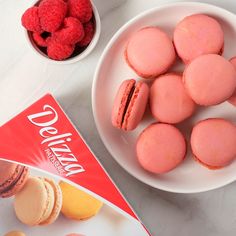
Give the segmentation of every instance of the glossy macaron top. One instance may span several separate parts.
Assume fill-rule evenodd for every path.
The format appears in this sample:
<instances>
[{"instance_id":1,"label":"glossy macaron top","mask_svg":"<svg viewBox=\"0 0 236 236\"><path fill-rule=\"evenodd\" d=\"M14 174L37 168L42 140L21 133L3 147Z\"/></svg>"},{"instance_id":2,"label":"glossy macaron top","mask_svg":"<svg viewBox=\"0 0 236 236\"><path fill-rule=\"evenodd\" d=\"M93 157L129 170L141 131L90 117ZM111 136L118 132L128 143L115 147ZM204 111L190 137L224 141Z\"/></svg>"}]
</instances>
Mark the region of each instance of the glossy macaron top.
<instances>
[{"instance_id":1,"label":"glossy macaron top","mask_svg":"<svg viewBox=\"0 0 236 236\"><path fill-rule=\"evenodd\" d=\"M149 93L149 89L146 83L140 81L136 82L133 78L129 80L126 80L122 82L116 95L113 105L111 118L113 126L120 129L126 130L126 131L135 129L141 120L145 111L148 99Z\"/></svg>"},{"instance_id":2,"label":"glossy macaron top","mask_svg":"<svg viewBox=\"0 0 236 236\"><path fill-rule=\"evenodd\" d=\"M215 105L223 102L227 100L232 95L235 90L236 84L236 71L231 63L227 60L221 56L216 54L207 54L198 57L188 64L184 71L183 78L185 86L188 92L191 97L197 104L206 106L211 105Z\"/></svg>"},{"instance_id":3,"label":"glossy macaron top","mask_svg":"<svg viewBox=\"0 0 236 236\"><path fill-rule=\"evenodd\" d=\"M63 198L62 213L67 217L71 219L78 220L86 220L96 215L100 210L103 205L103 203L89 194L65 182L61 181L59 184L61 188L63 196Z\"/></svg>"},{"instance_id":4,"label":"glossy macaron top","mask_svg":"<svg viewBox=\"0 0 236 236\"><path fill-rule=\"evenodd\" d=\"M18 164L0 160L0 197L10 197L14 195L23 188L28 176L28 168Z\"/></svg>"},{"instance_id":5,"label":"glossy macaron top","mask_svg":"<svg viewBox=\"0 0 236 236\"><path fill-rule=\"evenodd\" d=\"M195 104L191 97L188 94L184 86L182 79L182 75L174 73L170 73L161 76L156 79L153 83L150 90L150 105L151 111L153 115L158 121L166 123L178 123L184 120L192 115L195 109Z\"/></svg>"},{"instance_id":6,"label":"glossy macaron top","mask_svg":"<svg viewBox=\"0 0 236 236\"><path fill-rule=\"evenodd\" d=\"M214 169L220 168L225 166L231 163L235 159L236 155L236 126L232 123L224 119L220 118L213 118L198 122L193 128L190 141L193 154L198 161L209 168Z\"/></svg>"},{"instance_id":7,"label":"glossy macaron top","mask_svg":"<svg viewBox=\"0 0 236 236\"><path fill-rule=\"evenodd\" d=\"M207 15L201 14L195 14L186 17L181 21L177 25L174 32L174 43L177 53L182 60L186 63L188 63L197 57L204 54L219 54L222 52L224 44L224 34L221 26L217 20Z\"/></svg>"},{"instance_id":8,"label":"glossy macaron top","mask_svg":"<svg viewBox=\"0 0 236 236\"><path fill-rule=\"evenodd\" d=\"M236 106L236 88L233 94L229 99L228 101L233 105ZM230 59L230 61L233 65L236 71L236 57L234 57Z\"/></svg>"},{"instance_id":9,"label":"glossy macaron top","mask_svg":"<svg viewBox=\"0 0 236 236\"><path fill-rule=\"evenodd\" d=\"M144 78L154 78L163 73L166 72L173 63L176 57L174 47L172 42L168 35L158 27L153 27L149 27L143 28L133 34L128 41L125 51L125 57L128 64L138 75Z\"/></svg>"},{"instance_id":10,"label":"glossy macaron top","mask_svg":"<svg viewBox=\"0 0 236 236\"><path fill-rule=\"evenodd\" d=\"M185 139L181 132L175 127L169 124L155 123L147 127L139 136L136 145L136 151L138 160L142 167L148 171L157 174L168 172L176 167L184 160L186 152L186 144Z\"/></svg>"},{"instance_id":11,"label":"glossy macaron top","mask_svg":"<svg viewBox=\"0 0 236 236\"><path fill-rule=\"evenodd\" d=\"M55 183L51 180L35 177L30 177L27 181L24 187L20 192L16 194L14 204L15 212L18 219L23 223L30 226L40 225L44 225L49 224L55 221L60 212L61 206L62 200L58 200L61 198L61 193L59 188L55 189Z\"/></svg>"}]
</instances>

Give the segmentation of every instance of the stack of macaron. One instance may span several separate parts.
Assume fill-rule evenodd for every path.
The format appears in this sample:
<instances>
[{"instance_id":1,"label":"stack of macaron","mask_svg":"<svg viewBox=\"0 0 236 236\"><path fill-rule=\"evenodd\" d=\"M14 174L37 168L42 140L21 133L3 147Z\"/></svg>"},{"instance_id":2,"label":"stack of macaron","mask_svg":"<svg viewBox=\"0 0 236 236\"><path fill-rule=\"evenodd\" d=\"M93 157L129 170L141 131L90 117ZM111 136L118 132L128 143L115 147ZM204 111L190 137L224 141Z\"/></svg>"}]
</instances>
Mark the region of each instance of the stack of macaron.
<instances>
[{"instance_id":1,"label":"stack of macaron","mask_svg":"<svg viewBox=\"0 0 236 236\"><path fill-rule=\"evenodd\" d=\"M28 226L45 226L54 223L57 219L61 211L65 217L75 220L86 220L98 214L98 213L103 205L103 203L90 195L69 184L62 182L58 183L53 180L48 178L31 176L29 174L29 169L21 165L0 160L0 197L4 198L13 197L14 195L14 207L15 213L19 221ZM19 231L11 231L8 235L25 235Z\"/></svg>"},{"instance_id":2,"label":"stack of macaron","mask_svg":"<svg viewBox=\"0 0 236 236\"><path fill-rule=\"evenodd\" d=\"M32 40L39 50L44 53L50 58L54 60L63 60L80 54L89 45L93 38L95 30L92 5L90 0L39 0L36 4L25 11L21 19L22 24L28 32Z\"/></svg>"},{"instance_id":3,"label":"stack of macaron","mask_svg":"<svg viewBox=\"0 0 236 236\"><path fill-rule=\"evenodd\" d=\"M37 177L33 177L29 175L29 169L19 164L18 164L0 160L0 197L5 198L14 197L14 207L17 218L23 223L30 226L41 225L47 225L55 222L61 210L62 206L62 193L59 185L54 181L50 179L46 178Z\"/></svg>"},{"instance_id":4,"label":"stack of macaron","mask_svg":"<svg viewBox=\"0 0 236 236\"><path fill-rule=\"evenodd\" d=\"M136 145L137 158L142 167L149 172L157 174L165 173L177 167L185 159L187 147L187 141L184 136L174 125L184 121L192 116L196 111L197 106L211 106L220 104L227 101L236 107L236 57L228 60L222 56L224 45L224 34L220 23L213 17L203 14L195 14L186 17L177 24L173 33L173 40L161 28L154 26L145 27L137 31L129 38L124 51L125 60L129 66L142 80L129 79L122 82L114 100L111 117L112 125L117 128L126 131L134 130L142 119L147 105L150 106L151 114L158 121L148 126L138 137ZM210 119L199 121L193 128L190 140L193 156L198 162L211 169L217 169L226 166L236 158L236 125L222 118L213 117ZM178 56L185 67L182 73L172 71L171 67L175 62ZM151 87L146 83L144 79L152 79Z\"/></svg>"}]
</instances>

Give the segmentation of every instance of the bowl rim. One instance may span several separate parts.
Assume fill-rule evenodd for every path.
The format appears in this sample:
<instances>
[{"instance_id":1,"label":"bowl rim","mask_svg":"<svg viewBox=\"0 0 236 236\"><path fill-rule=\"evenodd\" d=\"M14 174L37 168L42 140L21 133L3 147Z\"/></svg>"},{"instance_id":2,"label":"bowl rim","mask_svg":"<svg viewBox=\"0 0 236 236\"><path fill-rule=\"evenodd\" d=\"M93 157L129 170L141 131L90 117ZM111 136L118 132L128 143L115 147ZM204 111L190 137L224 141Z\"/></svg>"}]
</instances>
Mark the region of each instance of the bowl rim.
<instances>
[{"instance_id":1,"label":"bowl rim","mask_svg":"<svg viewBox=\"0 0 236 236\"><path fill-rule=\"evenodd\" d=\"M59 61L60 60L54 60L48 57L42 52L40 50L37 46L32 43L32 40L29 35L30 32L28 30L24 29L24 33L27 43L34 53L42 59L51 62L49 63L60 64L71 64L79 61L83 59L90 54L97 44L100 37L101 31L101 21L99 13L96 6L95 5L92 0L90 0L92 5L94 18L95 22L95 33L92 40L85 50L81 53L71 58ZM34 5L39 1L37 0Z\"/></svg>"},{"instance_id":2,"label":"bowl rim","mask_svg":"<svg viewBox=\"0 0 236 236\"><path fill-rule=\"evenodd\" d=\"M200 187L202 188L188 189L179 187L176 189L167 186L161 185L157 186L148 182L146 179L141 178L138 174L131 171L129 169L124 163L114 156L111 147L107 141L105 136L102 131L97 114L96 100L96 96L98 83L98 76L102 65L105 59L107 52L112 48L113 44L126 29L132 24L133 24L140 19L158 10L162 10L166 9L170 7L181 6L199 6L203 7L210 8L216 12L221 12L223 16L227 14L232 17L236 17L235 14L221 7L206 3L198 2L178 2L172 3L162 4L156 7L151 8L140 13L132 18L121 27L119 29L113 36L108 43L104 49L101 55L97 64L93 78L92 91L91 90L92 104L92 109L95 123L100 137L104 145L110 154L113 158L124 170L137 179L142 182L152 187L169 192L178 193L183 193L187 194L204 192L222 187L235 181L236 179L236 175L230 178L223 183L216 184L209 187L210 186Z\"/></svg>"}]
</instances>

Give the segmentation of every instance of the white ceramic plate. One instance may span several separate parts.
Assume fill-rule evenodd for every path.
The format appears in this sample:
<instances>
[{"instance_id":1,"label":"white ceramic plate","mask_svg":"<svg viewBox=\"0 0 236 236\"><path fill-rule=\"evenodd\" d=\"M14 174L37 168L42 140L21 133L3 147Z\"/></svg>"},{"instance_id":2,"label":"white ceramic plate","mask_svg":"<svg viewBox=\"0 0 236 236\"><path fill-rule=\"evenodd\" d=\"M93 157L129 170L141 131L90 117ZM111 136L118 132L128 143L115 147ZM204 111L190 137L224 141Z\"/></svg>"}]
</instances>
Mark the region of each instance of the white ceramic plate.
<instances>
[{"instance_id":1,"label":"white ceramic plate","mask_svg":"<svg viewBox=\"0 0 236 236\"><path fill-rule=\"evenodd\" d=\"M112 127L110 119L113 100L117 90L122 81L129 78L135 78L139 77L126 65L123 55L124 50L127 40L132 33L145 26L154 25L158 26L166 30L171 37L175 25L184 17L196 13L203 13L211 15L219 20L223 28L225 35L225 47L224 56L228 58L236 55L236 16L229 12L216 6L200 3L192 3L182 2L158 7L147 11L136 17L127 23L116 33L107 46L98 64L94 79L92 95L93 109L95 121L102 140L109 151L119 164L131 174L140 180L151 186L168 191L175 192L189 193L205 191L223 186L235 180L236 180L236 161L224 169L212 171L205 168L194 161L191 156L191 152L189 152L183 164L167 174L159 175L149 174L140 167L136 159L135 150L135 143L138 135L146 126L154 121L150 116L150 112L147 111L143 120L136 130L132 132L123 132ZM192 125L199 120L211 117L224 117L236 122L236 108L226 102L220 105L208 108L200 108L193 118L189 119L182 124L177 126L189 137ZM174 70L181 68L177 65L178 68L174 68Z\"/></svg>"}]
</instances>

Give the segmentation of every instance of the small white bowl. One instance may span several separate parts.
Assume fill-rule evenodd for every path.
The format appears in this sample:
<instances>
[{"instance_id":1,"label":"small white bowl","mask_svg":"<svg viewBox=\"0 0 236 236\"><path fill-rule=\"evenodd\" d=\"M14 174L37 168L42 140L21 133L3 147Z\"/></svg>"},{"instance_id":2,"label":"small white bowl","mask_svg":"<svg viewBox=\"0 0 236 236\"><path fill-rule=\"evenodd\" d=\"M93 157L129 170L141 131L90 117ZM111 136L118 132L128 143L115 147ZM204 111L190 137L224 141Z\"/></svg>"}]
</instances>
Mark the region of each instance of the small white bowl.
<instances>
[{"instance_id":1,"label":"small white bowl","mask_svg":"<svg viewBox=\"0 0 236 236\"><path fill-rule=\"evenodd\" d=\"M93 10L93 14L95 25L95 32L92 40L90 43L86 48L86 49L79 54L73 57L63 60L60 61L54 60L50 58L43 52L42 52L33 40L30 32L26 30L25 31L26 41L27 39L28 44L31 48L41 59L49 61L53 63L60 64L69 64L77 62L83 59L90 54L95 47L99 39L101 31L101 23L99 14L97 9L94 3L91 0ZM37 4L39 1L36 2L36 3Z\"/></svg>"}]
</instances>

